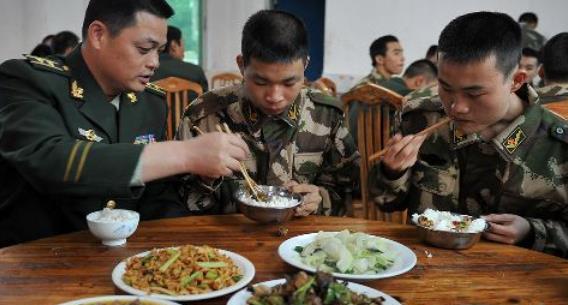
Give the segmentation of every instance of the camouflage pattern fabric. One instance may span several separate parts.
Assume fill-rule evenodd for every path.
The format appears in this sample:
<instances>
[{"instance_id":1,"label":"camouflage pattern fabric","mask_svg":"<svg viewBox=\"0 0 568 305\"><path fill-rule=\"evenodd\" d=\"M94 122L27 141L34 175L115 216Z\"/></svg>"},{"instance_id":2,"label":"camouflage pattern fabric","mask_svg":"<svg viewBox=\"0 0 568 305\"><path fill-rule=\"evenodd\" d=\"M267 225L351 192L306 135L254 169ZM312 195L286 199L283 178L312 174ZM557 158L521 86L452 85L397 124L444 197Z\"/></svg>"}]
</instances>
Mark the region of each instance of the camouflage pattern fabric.
<instances>
[{"instance_id":1,"label":"camouflage pattern fabric","mask_svg":"<svg viewBox=\"0 0 568 305\"><path fill-rule=\"evenodd\" d=\"M268 116L256 110L244 95L242 84L210 91L190 104L178 129L177 139L187 139L197 135L193 125L205 132L213 132L217 124L227 123L232 131L240 134L250 147L252 157L244 162L252 178L259 184L280 186L290 180L319 186L324 200L316 213L326 215L341 215L345 213L344 190L353 189L358 179L359 156L352 139L344 125L340 102L334 98L317 91L307 88L303 89L289 109L279 116ZM190 176L185 177L185 185L182 189L182 193L190 210L195 213L217 214L222 213L235 213L238 209L231 195L245 182L239 172L213 185L205 185L198 177Z\"/></svg>"},{"instance_id":2,"label":"camouflage pattern fabric","mask_svg":"<svg viewBox=\"0 0 568 305\"><path fill-rule=\"evenodd\" d=\"M539 96L540 103L543 104L568 100L568 84L553 84L548 86L536 89Z\"/></svg>"},{"instance_id":3,"label":"camouflage pattern fabric","mask_svg":"<svg viewBox=\"0 0 568 305\"><path fill-rule=\"evenodd\" d=\"M477 216L493 213L510 213L525 217L530 223L534 234L520 244L530 248L568 258L568 126L566 122L558 118L539 104L536 93L532 88L525 86L523 99L529 103L523 114L492 140L484 141L475 134L464 136L453 125L440 129L429 137L421 148L417 163L397 180L389 180L382 172L380 162L371 171L369 179L370 192L381 209L388 211L409 209L409 213L423 212L427 208L450 211ZM445 116L443 109L437 94L430 97L418 96L419 101L409 100L402 111L401 131L405 134L415 133Z\"/></svg>"},{"instance_id":4,"label":"camouflage pattern fabric","mask_svg":"<svg viewBox=\"0 0 568 305\"><path fill-rule=\"evenodd\" d=\"M362 84L364 84L370 82L375 84L379 84L380 81L388 79L386 77L381 74L373 67L372 71L366 76L357 82L354 88Z\"/></svg>"},{"instance_id":5,"label":"camouflage pattern fabric","mask_svg":"<svg viewBox=\"0 0 568 305\"><path fill-rule=\"evenodd\" d=\"M522 47L524 48L528 47L534 49L535 51L539 51L543 47L546 42L546 41L545 37L538 32L529 28L528 28L526 24L521 24L522 34Z\"/></svg>"}]
</instances>

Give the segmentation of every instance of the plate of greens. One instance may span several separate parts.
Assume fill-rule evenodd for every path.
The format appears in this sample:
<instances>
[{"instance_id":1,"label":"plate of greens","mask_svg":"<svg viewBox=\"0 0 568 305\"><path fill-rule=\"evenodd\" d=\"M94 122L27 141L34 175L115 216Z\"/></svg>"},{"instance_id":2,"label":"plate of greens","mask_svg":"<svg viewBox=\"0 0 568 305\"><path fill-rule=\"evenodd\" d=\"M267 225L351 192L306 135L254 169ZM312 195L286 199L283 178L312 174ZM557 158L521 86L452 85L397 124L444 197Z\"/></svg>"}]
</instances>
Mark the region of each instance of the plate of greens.
<instances>
[{"instance_id":1,"label":"plate of greens","mask_svg":"<svg viewBox=\"0 0 568 305\"><path fill-rule=\"evenodd\" d=\"M284 241L279 247L278 251L281 258L289 264L298 268L312 273L318 271L328 272L338 278L352 280L372 280L397 276L409 271L416 265L417 257L411 249L395 241L361 232L353 233L347 230L339 232L322 232L300 235Z\"/></svg>"}]
</instances>

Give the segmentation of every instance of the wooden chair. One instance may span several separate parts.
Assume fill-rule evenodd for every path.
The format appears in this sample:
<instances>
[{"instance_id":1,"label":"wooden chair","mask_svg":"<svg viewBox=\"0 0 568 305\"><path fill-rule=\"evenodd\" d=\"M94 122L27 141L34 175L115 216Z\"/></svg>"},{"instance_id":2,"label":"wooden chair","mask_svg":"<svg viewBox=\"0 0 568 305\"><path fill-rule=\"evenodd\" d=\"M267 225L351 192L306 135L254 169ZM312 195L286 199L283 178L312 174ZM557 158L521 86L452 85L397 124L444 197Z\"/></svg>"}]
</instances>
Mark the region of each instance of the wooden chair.
<instances>
[{"instance_id":1,"label":"wooden chair","mask_svg":"<svg viewBox=\"0 0 568 305\"><path fill-rule=\"evenodd\" d=\"M211 80L211 88L213 89L225 87L235 85L233 84L238 84L242 82L242 76L238 74L234 73L226 72L228 73L221 73L213 76Z\"/></svg>"},{"instance_id":2,"label":"wooden chair","mask_svg":"<svg viewBox=\"0 0 568 305\"><path fill-rule=\"evenodd\" d=\"M568 120L568 100L565 100L561 101L544 104L544 108L545 107L558 116L564 119L564 120Z\"/></svg>"},{"instance_id":3,"label":"wooden chair","mask_svg":"<svg viewBox=\"0 0 568 305\"><path fill-rule=\"evenodd\" d=\"M334 81L330 79L325 77L322 77L312 83L312 87L320 90L323 92L335 97L337 93L336 85Z\"/></svg>"},{"instance_id":4,"label":"wooden chair","mask_svg":"<svg viewBox=\"0 0 568 305\"><path fill-rule=\"evenodd\" d=\"M406 223L406 212L401 212L385 213L377 209L376 205L373 200L369 198L368 179L369 171L371 167L377 161L369 162L369 156L385 148L387 142L391 136L394 116L393 115L396 110L401 108L403 96L391 90L375 84L367 83L353 89L342 96L342 100L345 106L347 115L353 102L358 102L362 106L357 115L357 136L358 148L361 156L360 169L360 183L361 201L354 200L353 208L354 216L358 216L357 209L362 209L362 217L369 219L375 219L402 223Z\"/></svg>"},{"instance_id":5,"label":"wooden chair","mask_svg":"<svg viewBox=\"0 0 568 305\"><path fill-rule=\"evenodd\" d=\"M193 92L198 96L204 93L200 84L188 80L176 77L169 77L154 82L161 87L167 92L168 117L167 120L167 139L171 140L174 138L176 130L182 118L185 108L191 101L188 93Z\"/></svg>"}]
</instances>

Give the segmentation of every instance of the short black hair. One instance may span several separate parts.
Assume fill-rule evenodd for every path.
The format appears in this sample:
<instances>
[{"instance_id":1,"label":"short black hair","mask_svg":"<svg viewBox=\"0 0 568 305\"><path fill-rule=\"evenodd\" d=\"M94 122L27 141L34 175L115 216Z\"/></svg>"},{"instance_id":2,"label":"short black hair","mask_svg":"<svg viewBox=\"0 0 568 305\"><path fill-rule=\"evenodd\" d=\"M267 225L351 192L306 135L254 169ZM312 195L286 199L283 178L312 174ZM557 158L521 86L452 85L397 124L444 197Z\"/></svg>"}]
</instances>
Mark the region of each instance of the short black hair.
<instances>
[{"instance_id":1,"label":"short black hair","mask_svg":"<svg viewBox=\"0 0 568 305\"><path fill-rule=\"evenodd\" d=\"M387 51L387 44L391 42L399 42L398 38L392 35L386 35L380 37L373 41L373 42L370 47L369 51L372 63L372 67L376 65L375 58L378 54L379 55L385 56Z\"/></svg>"},{"instance_id":2,"label":"short black hair","mask_svg":"<svg viewBox=\"0 0 568 305\"><path fill-rule=\"evenodd\" d=\"M171 47L171 43L174 41L178 43L180 43L182 38L182 33L180 29L174 26L169 25L167 31L167 42L165 48L163 52L168 53Z\"/></svg>"},{"instance_id":3,"label":"short black hair","mask_svg":"<svg viewBox=\"0 0 568 305\"><path fill-rule=\"evenodd\" d=\"M518 22L527 23L538 23L538 18L536 14L532 12L526 12L522 14L521 14L518 20Z\"/></svg>"},{"instance_id":4,"label":"short black hair","mask_svg":"<svg viewBox=\"0 0 568 305\"><path fill-rule=\"evenodd\" d=\"M438 50L438 45L431 45L428 49L425 57L428 58L433 56L437 54Z\"/></svg>"},{"instance_id":5,"label":"short black hair","mask_svg":"<svg viewBox=\"0 0 568 305\"><path fill-rule=\"evenodd\" d=\"M69 48L73 48L79 44L79 37L71 31L61 31L54 36L52 42L52 48L54 54L62 54Z\"/></svg>"},{"instance_id":6,"label":"short black hair","mask_svg":"<svg viewBox=\"0 0 568 305\"><path fill-rule=\"evenodd\" d=\"M568 32L564 32L556 35L546 42L542 50L541 58L544 72L545 81L560 82L568 82Z\"/></svg>"},{"instance_id":7,"label":"short black hair","mask_svg":"<svg viewBox=\"0 0 568 305\"><path fill-rule=\"evenodd\" d=\"M31 52L30 55L41 57L46 57L53 54L51 47L43 43L39 43Z\"/></svg>"},{"instance_id":8,"label":"short black hair","mask_svg":"<svg viewBox=\"0 0 568 305\"><path fill-rule=\"evenodd\" d=\"M494 12L475 12L460 16L451 21L443 30L440 36L438 46L439 56L444 60L461 64L477 62L481 62L491 56L495 56L497 69L503 73L505 79L517 68L521 57L521 29L518 23L506 14Z\"/></svg>"},{"instance_id":9,"label":"short black hair","mask_svg":"<svg viewBox=\"0 0 568 305\"><path fill-rule=\"evenodd\" d=\"M43 44L47 44L47 45L51 44L53 39L55 35L51 34L50 34L48 35L47 35L43 38L41 43Z\"/></svg>"},{"instance_id":10,"label":"short black hair","mask_svg":"<svg viewBox=\"0 0 568 305\"><path fill-rule=\"evenodd\" d=\"M403 75L405 77L409 78L421 75L425 76L429 79L433 80L437 78L437 67L430 61L426 59L421 59L414 62L408 66Z\"/></svg>"},{"instance_id":11,"label":"short black hair","mask_svg":"<svg viewBox=\"0 0 568 305\"><path fill-rule=\"evenodd\" d=\"M533 48L525 47L526 48L522 48L522 56L528 57L532 57L537 59L537 62L540 62L540 53L534 49Z\"/></svg>"},{"instance_id":12,"label":"short black hair","mask_svg":"<svg viewBox=\"0 0 568 305\"><path fill-rule=\"evenodd\" d=\"M251 16L246 22L242 30L241 51L245 67L249 64L252 57L267 63L283 62L288 63L300 59L306 61L309 54L309 47L307 30L302 20L294 15L287 12L275 10L261 10Z\"/></svg>"},{"instance_id":13,"label":"short black hair","mask_svg":"<svg viewBox=\"0 0 568 305\"><path fill-rule=\"evenodd\" d=\"M175 13L165 0L90 0L85 15L82 28L83 41L86 39L88 28L91 23L98 20L104 23L109 29L112 36L118 35L121 30L132 25L136 22L136 13L143 11L167 19Z\"/></svg>"}]
</instances>

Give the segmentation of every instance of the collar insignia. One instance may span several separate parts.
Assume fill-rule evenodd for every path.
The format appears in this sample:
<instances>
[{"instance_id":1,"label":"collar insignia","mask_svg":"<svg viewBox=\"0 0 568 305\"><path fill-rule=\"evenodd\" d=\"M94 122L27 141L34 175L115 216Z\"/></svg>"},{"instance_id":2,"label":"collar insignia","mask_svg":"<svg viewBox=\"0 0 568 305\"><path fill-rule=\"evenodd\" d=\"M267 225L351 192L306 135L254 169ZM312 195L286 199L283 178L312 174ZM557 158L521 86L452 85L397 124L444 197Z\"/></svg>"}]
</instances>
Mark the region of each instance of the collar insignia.
<instances>
[{"instance_id":1,"label":"collar insignia","mask_svg":"<svg viewBox=\"0 0 568 305\"><path fill-rule=\"evenodd\" d=\"M126 94L129 99L131 103L135 103L137 102L137 98L135 94L136 93L131 92L131 93Z\"/></svg>"},{"instance_id":2,"label":"collar insignia","mask_svg":"<svg viewBox=\"0 0 568 305\"><path fill-rule=\"evenodd\" d=\"M78 99L83 99L84 97L84 89L79 86L77 81L75 80L74 79L71 83L71 96Z\"/></svg>"},{"instance_id":3,"label":"collar insignia","mask_svg":"<svg viewBox=\"0 0 568 305\"><path fill-rule=\"evenodd\" d=\"M466 137L461 130L454 126L453 129L453 143L456 144L457 144L465 140L466 138Z\"/></svg>"},{"instance_id":4,"label":"collar insignia","mask_svg":"<svg viewBox=\"0 0 568 305\"><path fill-rule=\"evenodd\" d=\"M145 135L137 136L134 141L134 144L147 144L156 142L156 138L155 138L154 134L147 134Z\"/></svg>"},{"instance_id":5,"label":"collar insignia","mask_svg":"<svg viewBox=\"0 0 568 305\"><path fill-rule=\"evenodd\" d=\"M507 138L506 137L502 143L502 144L509 153L509 154L513 154L521 143L526 139L526 135L525 134L520 127L518 127L514 129L514 130Z\"/></svg>"},{"instance_id":6,"label":"collar insignia","mask_svg":"<svg viewBox=\"0 0 568 305\"><path fill-rule=\"evenodd\" d=\"M78 128L79 133L80 135L85 137L88 141L94 142L98 142L102 141L102 137L98 136L93 129L86 130L81 128Z\"/></svg>"}]
</instances>

